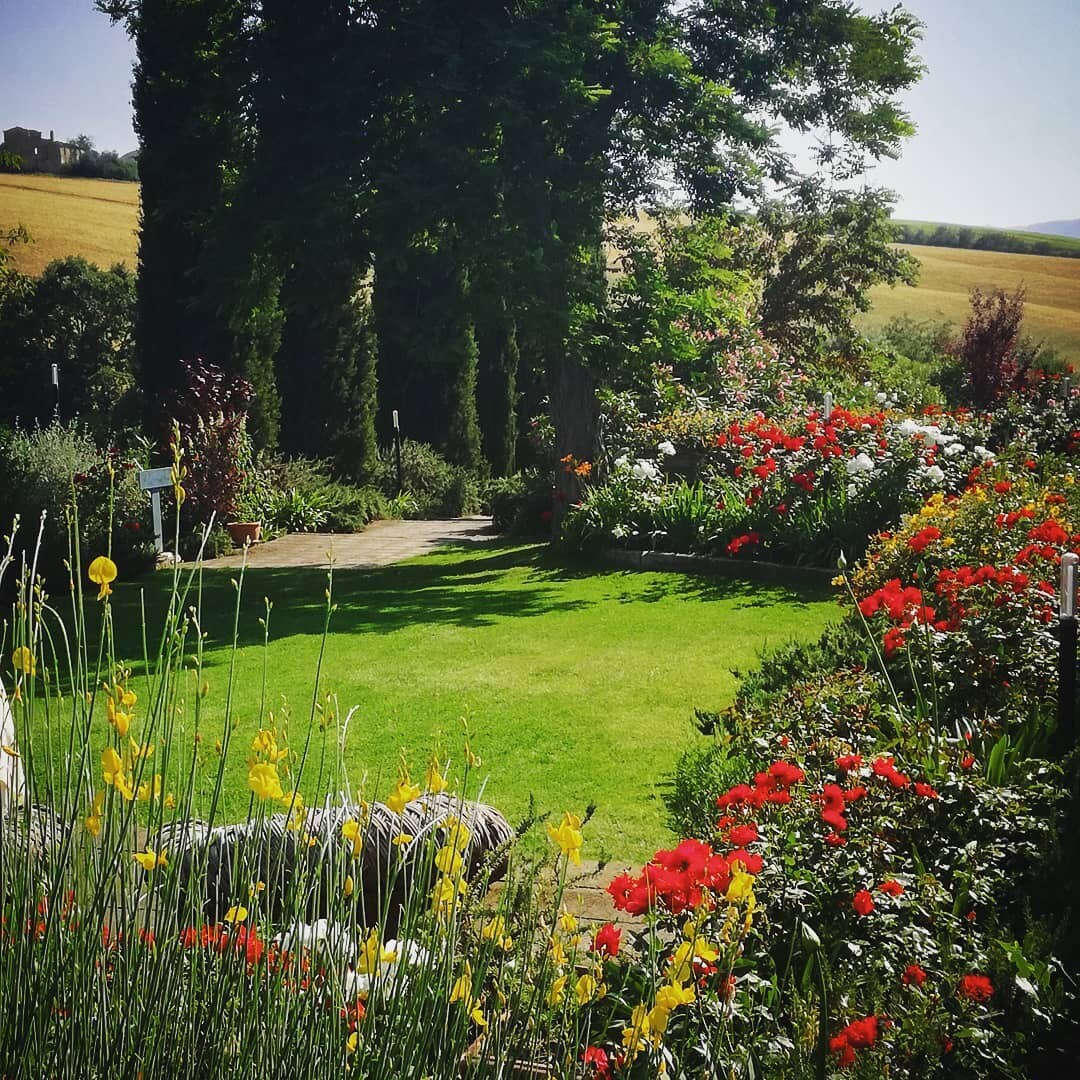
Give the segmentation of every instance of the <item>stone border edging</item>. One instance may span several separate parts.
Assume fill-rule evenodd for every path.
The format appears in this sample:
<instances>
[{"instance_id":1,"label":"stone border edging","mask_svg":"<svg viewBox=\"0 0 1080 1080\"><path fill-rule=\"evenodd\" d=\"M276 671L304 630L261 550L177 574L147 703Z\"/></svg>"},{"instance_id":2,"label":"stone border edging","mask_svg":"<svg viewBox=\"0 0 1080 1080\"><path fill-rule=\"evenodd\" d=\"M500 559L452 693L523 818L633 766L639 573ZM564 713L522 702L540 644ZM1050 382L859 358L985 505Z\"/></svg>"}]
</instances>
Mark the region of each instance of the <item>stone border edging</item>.
<instances>
[{"instance_id":1,"label":"stone border edging","mask_svg":"<svg viewBox=\"0 0 1080 1080\"><path fill-rule=\"evenodd\" d=\"M643 570L668 571L771 583L789 581L793 574L829 585L841 571L818 567L765 562L743 561L719 557L656 551L642 551L626 549L608 548L603 553L603 559L614 565Z\"/></svg>"}]
</instances>

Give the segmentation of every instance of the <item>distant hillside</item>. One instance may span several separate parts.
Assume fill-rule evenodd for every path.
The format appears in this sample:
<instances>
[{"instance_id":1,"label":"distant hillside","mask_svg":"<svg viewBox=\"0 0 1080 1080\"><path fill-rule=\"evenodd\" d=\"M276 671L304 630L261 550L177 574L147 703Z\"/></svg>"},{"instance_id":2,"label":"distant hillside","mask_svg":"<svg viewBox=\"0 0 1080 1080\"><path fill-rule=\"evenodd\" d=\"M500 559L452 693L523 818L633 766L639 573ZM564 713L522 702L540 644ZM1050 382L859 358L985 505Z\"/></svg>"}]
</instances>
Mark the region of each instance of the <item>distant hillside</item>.
<instances>
[{"instance_id":1,"label":"distant hillside","mask_svg":"<svg viewBox=\"0 0 1080 1080\"><path fill-rule=\"evenodd\" d=\"M933 222L893 220L898 232L898 241L906 244L1071 258L1080 258L1080 238L1067 235L1047 235L1038 231L1007 230Z\"/></svg>"},{"instance_id":2,"label":"distant hillside","mask_svg":"<svg viewBox=\"0 0 1080 1080\"><path fill-rule=\"evenodd\" d=\"M1026 231L1032 233L1080 238L1080 219L1050 221L1027 226Z\"/></svg>"},{"instance_id":3,"label":"distant hillside","mask_svg":"<svg viewBox=\"0 0 1080 1080\"><path fill-rule=\"evenodd\" d=\"M1080 259L940 248L909 247L921 264L917 287L878 285L871 290L872 310L860 320L865 329L877 328L893 317L906 315L918 320L947 321L959 329L969 313L971 288L1013 290L1023 285L1026 291L1025 332L1058 350L1063 359L1080 369Z\"/></svg>"},{"instance_id":4,"label":"distant hillside","mask_svg":"<svg viewBox=\"0 0 1080 1080\"><path fill-rule=\"evenodd\" d=\"M36 175L0 174L0 228L25 224L33 241L30 245L16 244L13 253L15 268L29 274L39 274L51 260L77 254L103 268L121 261L133 270L137 264L137 237L140 185L131 182Z\"/></svg>"}]
</instances>

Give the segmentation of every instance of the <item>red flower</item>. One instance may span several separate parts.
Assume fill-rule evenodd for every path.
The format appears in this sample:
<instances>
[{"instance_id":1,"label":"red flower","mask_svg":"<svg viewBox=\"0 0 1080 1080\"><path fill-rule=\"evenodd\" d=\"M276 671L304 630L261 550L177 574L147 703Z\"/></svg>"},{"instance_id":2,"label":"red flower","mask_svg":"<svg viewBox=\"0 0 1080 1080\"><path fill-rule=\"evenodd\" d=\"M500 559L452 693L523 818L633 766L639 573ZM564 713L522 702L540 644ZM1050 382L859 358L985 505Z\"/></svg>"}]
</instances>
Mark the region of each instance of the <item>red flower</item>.
<instances>
[{"instance_id":1,"label":"red flower","mask_svg":"<svg viewBox=\"0 0 1080 1080\"><path fill-rule=\"evenodd\" d=\"M906 640L903 633L899 628L893 627L886 632L883 638L883 645L886 658L891 658L900 649L906 647Z\"/></svg>"},{"instance_id":2,"label":"red flower","mask_svg":"<svg viewBox=\"0 0 1080 1080\"><path fill-rule=\"evenodd\" d=\"M905 969L901 980L904 985L915 985L921 987L927 978L926 972L917 964L911 964Z\"/></svg>"},{"instance_id":3,"label":"red flower","mask_svg":"<svg viewBox=\"0 0 1080 1080\"><path fill-rule=\"evenodd\" d=\"M862 757L859 753L836 757L835 762L837 768L844 772L851 772L861 768L863 761Z\"/></svg>"},{"instance_id":4,"label":"red flower","mask_svg":"<svg viewBox=\"0 0 1080 1080\"><path fill-rule=\"evenodd\" d=\"M894 757L878 757L872 764L872 770L875 775L885 778L894 788L904 788L910 784L909 778L898 771L894 766Z\"/></svg>"},{"instance_id":5,"label":"red flower","mask_svg":"<svg viewBox=\"0 0 1080 1080\"><path fill-rule=\"evenodd\" d=\"M593 940L593 949L597 954L612 957L616 956L620 947L622 930L609 922L595 932Z\"/></svg>"},{"instance_id":6,"label":"red flower","mask_svg":"<svg viewBox=\"0 0 1080 1080\"><path fill-rule=\"evenodd\" d=\"M847 827L847 822L843 814L846 805L843 791L837 784L825 784L821 796L823 804L821 815L823 821L832 828L833 832L844 832Z\"/></svg>"},{"instance_id":7,"label":"red flower","mask_svg":"<svg viewBox=\"0 0 1080 1080\"><path fill-rule=\"evenodd\" d=\"M921 554L928 547L930 543L941 538L942 535L941 530L934 526L927 526L911 537L908 541L908 547L917 553Z\"/></svg>"},{"instance_id":8,"label":"red flower","mask_svg":"<svg viewBox=\"0 0 1080 1080\"><path fill-rule=\"evenodd\" d=\"M987 976L979 974L970 974L962 977L957 990L958 995L969 1000L982 1003L988 1001L994 993L993 985Z\"/></svg>"},{"instance_id":9,"label":"red flower","mask_svg":"<svg viewBox=\"0 0 1080 1080\"><path fill-rule=\"evenodd\" d=\"M875 908L873 897L869 891L863 889L856 892L852 900L852 907L859 916L863 917L869 915Z\"/></svg>"},{"instance_id":10,"label":"red flower","mask_svg":"<svg viewBox=\"0 0 1080 1080\"><path fill-rule=\"evenodd\" d=\"M894 880L890 879L878 885L878 890L883 893L895 897L903 894L905 890L902 884Z\"/></svg>"},{"instance_id":11,"label":"red flower","mask_svg":"<svg viewBox=\"0 0 1080 1080\"><path fill-rule=\"evenodd\" d=\"M828 833L824 839L826 844L837 847L846 845L846 839L835 833Z\"/></svg>"},{"instance_id":12,"label":"red flower","mask_svg":"<svg viewBox=\"0 0 1080 1080\"><path fill-rule=\"evenodd\" d=\"M975 763L976 760L973 754L968 753L960 760L960 767L965 770L971 769Z\"/></svg>"},{"instance_id":13,"label":"red flower","mask_svg":"<svg viewBox=\"0 0 1080 1080\"><path fill-rule=\"evenodd\" d=\"M930 799L936 799L940 796L931 785L921 782L915 782L914 789L917 795Z\"/></svg>"},{"instance_id":14,"label":"red flower","mask_svg":"<svg viewBox=\"0 0 1080 1080\"><path fill-rule=\"evenodd\" d=\"M837 1063L842 1069L855 1063L855 1050L872 1047L875 1043L878 1035L878 1017L869 1016L850 1024L830 1040L829 1047L831 1052L837 1055Z\"/></svg>"},{"instance_id":15,"label":"red flower","mask_svg":"<svg viewBox=\"0 0 1080 1080\"><path fill-rule=\"evenodd\" d=\"M592 1075L608 1080L612 1075L608 1057L606 1053L601 1047L590 1046L582 1053L582 1061L586 1067L592 1067Z\"/></svg>"},{"instance_id":16,"label":"red flower","mask_svg":"<svg viewBox=\"0 0 1080 1080\"><path fill-rule=\"evenodd\" d=\"M994 492L1001 494L1007 493L1011 491L1013 486L1008 480L1002 480L995 483L994 488Z\"/></svg>"},{"instance_id":17,"label":"red flower","mask_svg":"<svg viewBox=\"0 0 1080 1080\"><path fill-rule=\"evenodd\" d=\"M730 829L727 835L727 842L736 847L741 848L760 839L758 830L755 823L751 822L745 824L736 826Z\"/></svg>"}]
</instances>

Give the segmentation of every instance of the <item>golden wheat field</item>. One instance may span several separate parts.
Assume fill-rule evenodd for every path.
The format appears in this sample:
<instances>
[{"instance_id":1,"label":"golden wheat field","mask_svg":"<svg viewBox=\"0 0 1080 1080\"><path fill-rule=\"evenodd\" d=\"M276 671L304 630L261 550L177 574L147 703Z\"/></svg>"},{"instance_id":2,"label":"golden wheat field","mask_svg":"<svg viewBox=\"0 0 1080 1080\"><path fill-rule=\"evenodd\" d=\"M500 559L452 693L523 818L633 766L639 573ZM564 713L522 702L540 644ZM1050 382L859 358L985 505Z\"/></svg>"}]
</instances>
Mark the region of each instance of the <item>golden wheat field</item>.
<instances>
[{"instance_id":1,"label":"golden wheat field","mask_svg":"<svg viewBox=\"0 0 1080 1080\"><path fill-rule=\"evenodd\" d=\"M37 274L53 259L77 254L102 267L121 262L134 269L136 265L139 184L129 182L34 175L0 174L0 230L23 224L34 241L29 245L17 244L14 249L15 266L24 273Z\"/></svg>"},{"instance_id":2,"label":"golden wheat field","mask_svg":"<svg viewBox=\"0 0 1080 1080\"><path fill-rule=\"evenodd\" d=\"M873 308L862 320L868 330L904 313L920 319L947 320L960 325L965 317L972 287L1013 289L1022 284L1027 287L1027 332L1044 340L1080 367L1080 259L919 246L908 248L922 263L918 286L872 289ZM28 273L37 274L53 259L76 253L103 267L120 261L134 269L136 262L139 188L135 183L32 175L0 175L0 228L24 223L35 243L15 246L15 266Z\"/></svg>"},{"instance_id":3,"label":"golden wheat field","mask_svg":"<svg viewBox=\"0 0 1080 1080\"><path fill-rule=\"evenodd\" d=\"M863 319L865 327L879 326L893 316L907 314L919 319L946 320L961 325L969 309L969 296L973 287L1014 289L1024 284L1027 296L1025 326L1028 333L1054 347L1065 357L1080 365L1080 259L1003 253L975 250L914 246L906 248L922 263L917 287L877 287L870 292L874 307Z\"/></svg>"}]
</instances>

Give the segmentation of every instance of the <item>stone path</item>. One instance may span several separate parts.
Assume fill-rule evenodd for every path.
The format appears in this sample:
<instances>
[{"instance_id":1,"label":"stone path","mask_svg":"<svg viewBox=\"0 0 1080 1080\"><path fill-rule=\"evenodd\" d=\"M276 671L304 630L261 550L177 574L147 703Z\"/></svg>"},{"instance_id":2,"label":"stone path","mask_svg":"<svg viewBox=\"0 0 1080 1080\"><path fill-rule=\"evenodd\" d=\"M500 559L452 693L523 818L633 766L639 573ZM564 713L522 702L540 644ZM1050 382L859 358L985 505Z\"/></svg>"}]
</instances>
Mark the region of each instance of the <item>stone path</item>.
<instances>
[{"instance_id":1,"label":"stone path","mask_svg":"<svg viewBox=\"0 0 1080 1080\"><path fill-rule=\"evenodd\" d=\"M491 539L491 519L485 516L440 520L381 520L372 522L363 532L356 534L294 533L248 548L246 565L251 568L328 567L332 555L336 569L367 568L386 565L431 552L446 544ZM206 568L223 568L240 567L244 562L244 553L232 554L205 562Z\"/></svg>"}]
</instances>

